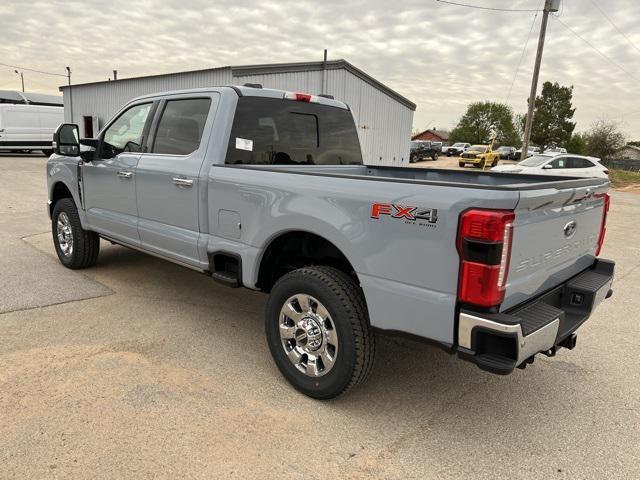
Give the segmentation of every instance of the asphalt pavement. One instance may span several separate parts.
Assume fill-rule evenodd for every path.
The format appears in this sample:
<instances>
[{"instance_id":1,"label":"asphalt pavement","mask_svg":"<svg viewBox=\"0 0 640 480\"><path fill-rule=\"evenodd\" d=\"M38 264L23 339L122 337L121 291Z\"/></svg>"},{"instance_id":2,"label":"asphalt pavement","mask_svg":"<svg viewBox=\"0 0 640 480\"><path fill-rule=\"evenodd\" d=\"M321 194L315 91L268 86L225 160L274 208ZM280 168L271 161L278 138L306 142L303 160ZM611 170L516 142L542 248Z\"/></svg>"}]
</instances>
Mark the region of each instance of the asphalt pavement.
<instances>
[{"instance_id":1,"label":"asphalt pavement","mask_svg":"<svg viewBox=\"0 0 640 480\"><path fill-rule=\"evenodd\" d=\"M147 255L103 242L98 265L80 272L63 268L55 257L46 209L45 157L38 156L0 156L0 454L0 479L190 478L439 478L505 478L640 479L640 359L638 352L640 297L640 194L614 192L603 256L618 262L613 294L578 332L578 347L552 358L538 357L532 366L505 377L488 374L432 346L398 338L378 337L377 362L369 382L344 397L326 403L312 400L292 390L273 364L264 336L263 315L266 295L242 289L229 289L200 274Z\"/></svg>"}]
</instances>

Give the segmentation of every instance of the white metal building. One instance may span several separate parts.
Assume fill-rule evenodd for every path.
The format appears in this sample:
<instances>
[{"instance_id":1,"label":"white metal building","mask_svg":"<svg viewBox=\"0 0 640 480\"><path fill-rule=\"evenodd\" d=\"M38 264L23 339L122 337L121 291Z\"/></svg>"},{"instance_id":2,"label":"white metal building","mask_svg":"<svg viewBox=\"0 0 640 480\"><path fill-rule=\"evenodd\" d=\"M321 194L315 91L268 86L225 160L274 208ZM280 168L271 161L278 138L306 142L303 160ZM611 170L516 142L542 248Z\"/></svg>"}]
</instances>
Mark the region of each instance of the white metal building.
<instances>
[{"instance_id":1,"label":"white metal building","mask_svg":"<svg viewBox=\"0 0 640 480\"><path fill-rule=\"evenodd\" d=\"M203 70L130 78L60 87L64 98L65 120L79 124L81 136L93 137L126 102L140 95L179 89L226 85L241 85L247 83L258 83L265 87L316 94L323 93L331 95L349 105L357 119L365 164L399 165L408 163L409 143L415 104L344 60L213 68Z\"/></svg>"}]
</instances>

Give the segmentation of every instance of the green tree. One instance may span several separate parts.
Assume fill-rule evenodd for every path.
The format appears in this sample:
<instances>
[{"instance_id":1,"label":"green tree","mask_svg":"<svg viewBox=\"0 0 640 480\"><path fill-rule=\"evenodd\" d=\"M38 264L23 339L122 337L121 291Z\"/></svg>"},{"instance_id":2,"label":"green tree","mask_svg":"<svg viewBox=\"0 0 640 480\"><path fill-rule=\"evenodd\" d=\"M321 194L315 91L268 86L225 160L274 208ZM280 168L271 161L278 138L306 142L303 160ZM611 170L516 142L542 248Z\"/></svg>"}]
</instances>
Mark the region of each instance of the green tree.
<instances>
[{"instance_id":1,"label":"green tree","mask_svg":"<svg viewBox=\"0 0 640 480\"><path fill-rule=\"evenodd\" d=\"M557 82L552 83L548 81L543 84L541 95L536 97L534 115L531 134L531 141L543 150L550 146L564 146L570 139L576 124L570 121L573 117L575 110L572 106L572 100L573 86L568 87L562 86Z\"/></svg>"},{"instance_id":2,"label":"green tree","mask_svg":"<svg viewBox=\"0 0 640 480\"><path fill-rule=\"evenodd\" d=\"M571 137L569 141L565 145L565 147L569 153L572 153L582 155L587 155L587 139L586 134L574 133Z\"/></svg>"},{"instance_id":3,"label":"green tree","mask_svg":"<svg viewBox=\"0 0 640 480\"><path fill-rule=\"evenodd\" d=\"M620 130L619 124L613 121L599 120L593 123L586 135L586 151L588 155L594 156L603 159L607 159L617 150L625 145L625 136Z\"/></svg>"},{"instance_id":4,"label":"green tree","mask_svg":"<svg viewBox=\"0 0 640 480\"><path fill-rule=\"evenodd\" d=\"M490 143L493 134L497 135L496 136L495 146L504 145L516 145L520 143L519 135L513 121L513 113L509 105L486 101L484 102L476 102L469 105L466 112L460 120L458 124L451 132L449 138L449 143L460 142L468 142L473 144Z\"/></svg>"}]
</instances>

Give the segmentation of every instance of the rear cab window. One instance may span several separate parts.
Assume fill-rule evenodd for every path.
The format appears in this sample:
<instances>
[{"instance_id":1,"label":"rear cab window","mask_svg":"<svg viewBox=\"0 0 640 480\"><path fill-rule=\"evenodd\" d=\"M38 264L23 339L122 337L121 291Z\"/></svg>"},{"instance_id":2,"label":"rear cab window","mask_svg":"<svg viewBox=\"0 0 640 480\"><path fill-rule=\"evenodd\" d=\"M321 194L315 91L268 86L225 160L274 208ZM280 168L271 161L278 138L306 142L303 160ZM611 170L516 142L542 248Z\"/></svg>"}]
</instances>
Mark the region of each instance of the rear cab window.
<instances>
[{"instance_id":1,"label":"rear cab window","mask_svg":"<svg viewBox=\"0 0 640 480\"><path fill-rule=\"evenodd\" d=\"M363 163L357 131L351 112L341 108L313 103L308 103L276 98L252 97L239 97L230 137L225 163L230 164L265 165L346 165Z\"/></svg>"}]
</instances>

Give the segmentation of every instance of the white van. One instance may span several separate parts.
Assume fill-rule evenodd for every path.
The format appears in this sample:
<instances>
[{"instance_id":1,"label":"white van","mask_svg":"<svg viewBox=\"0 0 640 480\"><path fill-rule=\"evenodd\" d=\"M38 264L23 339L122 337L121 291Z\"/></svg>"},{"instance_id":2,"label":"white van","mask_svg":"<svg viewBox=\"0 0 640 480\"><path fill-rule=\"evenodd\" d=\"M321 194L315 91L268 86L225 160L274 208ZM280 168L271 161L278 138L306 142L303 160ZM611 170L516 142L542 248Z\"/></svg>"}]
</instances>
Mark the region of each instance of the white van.
<instances>
[{"instance_id":1,"label":"white van","mask_svg":"<svg viewBox=\"0 0 640 480\"><path fill-rule=\"evenodd\" d=\"M0 103L0 151L23 151L40 150L47 156L53 153L52 146L53 133L57 126L64 122L64 107L21 104Z\"/></svg>"}]
</instances>

